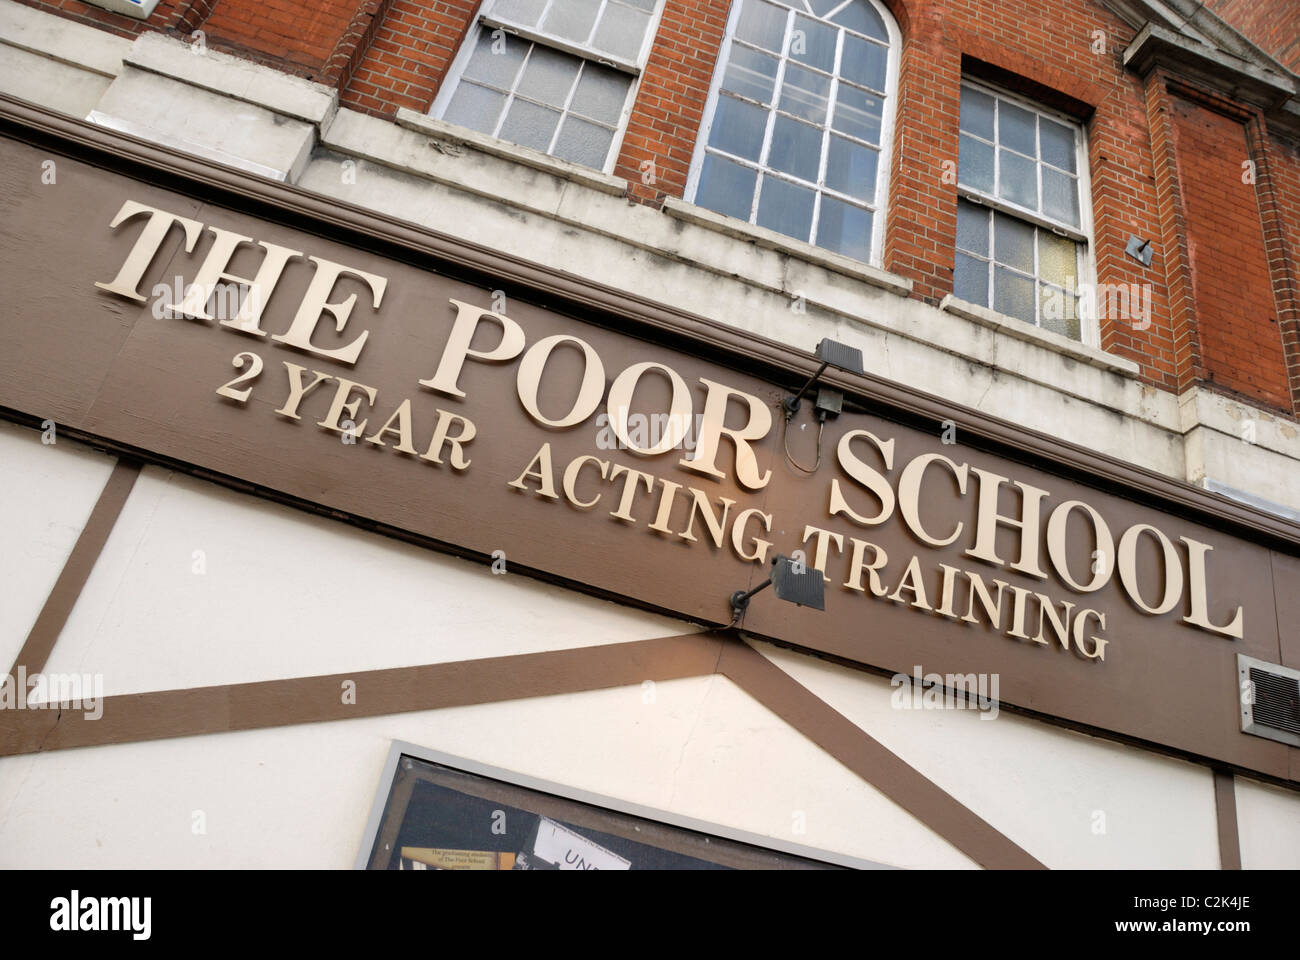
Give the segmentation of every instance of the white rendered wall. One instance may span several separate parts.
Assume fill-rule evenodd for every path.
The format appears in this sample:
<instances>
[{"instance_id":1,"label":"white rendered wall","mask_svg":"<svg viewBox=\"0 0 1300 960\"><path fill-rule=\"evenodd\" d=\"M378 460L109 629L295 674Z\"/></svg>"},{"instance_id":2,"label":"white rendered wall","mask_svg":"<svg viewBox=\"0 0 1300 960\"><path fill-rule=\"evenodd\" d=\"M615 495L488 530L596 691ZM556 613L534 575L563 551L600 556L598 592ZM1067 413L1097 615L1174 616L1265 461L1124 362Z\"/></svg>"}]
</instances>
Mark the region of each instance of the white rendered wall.
<instances>
[{"instance_id":1,"label":"white rendered wall","mask_svg":"<svg viewBox=\"0 0 1300 960\"><path fill-rule=\"evenodd\" d=\"M970 867L970 861L869 786L818 750L721 677L658 683L654 704L645 704L640 686L514 702L330 723L76 750L0 760L0 867L232 867L349 868L354 863L390 743L400 739L556 782L807 846L910 867ZM203 811L207 833L193 834L194 812ZM794 832L801 812L807 832Z\"/></svg>"},{"instance_id":2,"label":"white rendered wall","mask_svg":"<svg viewBox=\"0 0 1300 960\"><path fill-rule=\"evenodd\" d=\"M511 573L495 576L488 566L446 556L159 468L144 468L49 659L49 672L102 673L106 695L388 668L620 642L696 632L702 627L595 599Z\"/></svg>"},{"instance_id":3,"label":"white rendered wall","mask_svg":"<svg viewBox=\"0 0 1300 960\"><path fill-rule=\"evenodd\" d=\"M903 866L973 866L968 859L720 676L657 683L649 704L642 686L371 719L144 744L91 748L0 761L0 865L36 864L55 855L48 843L25 839L32 823L73 824L61 857L106 866L350 866L389 743L401 739L601 794L789 841ZM583 596L515 574L493 575L488 567L450 558L160 469L144 469L49 660L48 672L103 674L105 695L341 672L611 643L693 632L700 627ZM224 844L189 834L192 809L204 809L209 824L229 823ZM203 551L203 573L196 573L195 550Z\"/></svg>"},{"instance_id":4,"label":"white rendered wall","mask_svg":"<svg viewBox=\"0 0 1300 960\"><path fill-rule=\"evenodd\" d=\"M0 759L0 866L347 866L352 862L389 743L404 740L573 787L783 840L905 867L970 867L968 859L720 676L657 683L649 703L641 686L384 717ZM161 469L144 469L50 659L50 672L103 673L106 694L309 675L641 639L692 631L695 627L427 551ZM972 711L896 711L888 680L760 644L774 663L1051 867L1218 867L1213 782L1207 769L1003 713L989 721ZM1239 780L1243 856L1248 865L1296 865L1298 797ZM107 459L80 451L19 446L28 460L22 473L51 498L94 464L99 473L82 498L87 513L109 469ZM39 444L39 434L3 427L0 442ZM193 811L203 811L207 834L191 833ZM322 571L336 566L348 574L337 583ZM202 549L205 572L196 574L194 551Z\"/></svg>"},{"instance_id":5,"label":"white rendered wall","mask_svg":"<svg viewBox=\"0 0 1300 960\"><path fill-rule=\"evenodd\" d=\"M1234 780L1242 865L1245 869L1300 869L1300 793L1237 776Z\"/></svg>"},{"instance_id":6,"label":"white rendered wall","mask_svg":"<svg viewBox=\"0 0 1300 960\"><path fill-rule=\"evenodd\" d=\"M42 432L0 421L0 593L0 675L9 671L101 493L115 462L111 457L54 435L52 444L42 443Z\"/></svg>"},{"instance_id":7,"label":"white rendered wall","mask_svg":"<svg viewBox=\"0 0 1300 960\"><path fill-rule=\"evenodd\" d=\"M763 644L759 650L806 687L1051 868L1219 868L1217 820L1212 773L1208 768L1070 731L1001 711L991 720L974 710L894 708L890 680Z\"/></svg>"}]
</instances>

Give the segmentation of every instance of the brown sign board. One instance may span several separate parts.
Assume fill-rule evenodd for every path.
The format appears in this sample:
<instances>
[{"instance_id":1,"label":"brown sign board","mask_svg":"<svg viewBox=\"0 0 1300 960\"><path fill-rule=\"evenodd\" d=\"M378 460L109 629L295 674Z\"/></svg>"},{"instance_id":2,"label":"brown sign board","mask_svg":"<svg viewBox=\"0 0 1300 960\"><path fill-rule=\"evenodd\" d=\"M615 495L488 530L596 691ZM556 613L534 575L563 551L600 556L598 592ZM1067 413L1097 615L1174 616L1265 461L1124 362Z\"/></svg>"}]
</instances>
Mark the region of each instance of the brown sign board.
<instances>
[{"instance_id":1,"label":"brown sign board","mask_svg":"<svg viewBox=\"0 0 1300 960\"><path fill-rule=\"evenodd\" d=\"M1223 506L1234 522L1215 523L1218 499L1186 487L1173 499L1049 462L1053 439L1025 432L1023 451L986 441L978 415L953 405L950 429L917 427L915 415L875 393L870 378L833 377L848 394L844 415L826 421L820 444L810 401L784 430L780 402L810 366L805 355L777 378L704 326L633 324L566 280L565 297L526 282L508 257L495 278L484 254L475 269L394 244L392 221L306 202L304 193L258 181L242 196L234 176L158 149L152 166L139 143L103 131L67 138L78 125L10 123L0 144L0 405L11 417L51 421L77 434L371 525L701 623L727 623L731 593L760 584L774 555L800 555L827 575L824 613L757 593L743 616L746 632L887 672L997 676L1003 703L1079 726L1300 784L1300 750L1240 732L1236 654L1300 668L1300 567L1294 533L1262 517L1253 536L1249 511ZM252 279L276 246L292 250L252 326L168 315L218 243L222 230L255 240L236 247L225 272ZM140 266L137 301L114 289L152 221L154 210L201 225L192 237L174 220ZM304 555L292 576L317 575L347 590L349 557ZM673 409L675 376L690 432L680 442L661 414ZM623 445L609 423L620 388L630 397ZM1036 502L1040 514L1024 537L1014 523ZM401 596L357 596L354 601L380 609ZM43 161L56 160L55 182L42 182ZM303 313L309 340L289 335ZM366 332L352 362L325 353L354 349ZM346 267L324 284L328 263ZM457 330L474 332L456 353Z\"/></svg>"}]
</instances>

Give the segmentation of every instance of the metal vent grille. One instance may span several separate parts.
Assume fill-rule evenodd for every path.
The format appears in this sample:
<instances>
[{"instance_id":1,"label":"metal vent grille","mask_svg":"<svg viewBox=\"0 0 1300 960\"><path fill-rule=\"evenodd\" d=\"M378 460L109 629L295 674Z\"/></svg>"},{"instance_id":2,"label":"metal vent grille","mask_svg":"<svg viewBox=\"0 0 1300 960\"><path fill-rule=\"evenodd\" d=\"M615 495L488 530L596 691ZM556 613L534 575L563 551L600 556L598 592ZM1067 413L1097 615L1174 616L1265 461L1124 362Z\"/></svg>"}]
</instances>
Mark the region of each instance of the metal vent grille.
<instances>
[{"instance_id":1,"label":"metal vent grille","mask_svg":"<svg viewBox=\"0 0 1300 960\"><path fill-rule=\"evenodd\" d=\"M1260 723L1300 735L1300 681L1274 674L1253 666L1249 671L1254 688L1253 716L1256 723Z\"/></svg>"},{"instance_id":2,"label":"metal vent grille","mask_svg":"<svg viewBox=\"0 0 1300 960\"><path fill-rule=\"evenodd\" d=\"M1300 671L1238 655L1239 690L1243 732L1293 745L1300 746Z\"/></svg>"}]
</instances>

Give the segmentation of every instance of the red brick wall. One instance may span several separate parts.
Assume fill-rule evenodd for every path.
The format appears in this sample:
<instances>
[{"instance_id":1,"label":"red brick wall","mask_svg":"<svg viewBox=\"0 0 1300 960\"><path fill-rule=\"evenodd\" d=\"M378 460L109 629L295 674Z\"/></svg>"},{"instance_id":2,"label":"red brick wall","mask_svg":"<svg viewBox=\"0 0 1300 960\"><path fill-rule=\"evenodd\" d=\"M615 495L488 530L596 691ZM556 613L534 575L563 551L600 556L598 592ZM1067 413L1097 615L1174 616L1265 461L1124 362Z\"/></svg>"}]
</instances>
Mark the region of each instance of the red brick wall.
<instances>
[{"instance_id":1,"label":"red brick wall","mask_svg":"<svg viewBox=\"0 0 1300 960\"><path fill-rule=\"evenodd\" d=\"M392 116L400 106L427 112L481 0L391 0L388 12L374 32L374 39L359 59L351 81L344 89L340 98L345 106L377 115Z\"/></svg>"},{"instance_id":2,"label":"red brick wall","mask_svg":"<svg viewBox=\"0 0 1300 960\"><path fill-rule=\"evenodd\" d=\"M143 21L74 0L17 0L22 4L43 9L73 21L92 26L123 37L133 37L145 32L165 29L191 5L190 0L161 0L147 21Z\"/></svg>"},{"instance_id":3,"label":"red brick wall","mask_svg":"<svg viewBox=\"0 0 1300 960\"><path fill-rule=\"evenodd\" d=\"M1160 221L1142 81L1125 71L1119 59L1133 32L1093 0L1068 0L1053 4L991 0L887 0L903 32L904 44L884 259L886 268L913 279L915 294L936 303L952 290L957 188L945 171L956 169L961 78L964 68L1001 81L1024 95L1081 116L1089 141L1097 280L1098 284L1140 284L1151 291L1151 319L1104 318L1099 325L1102 348L1139 363L1145 380L1175 390L1177 379L1174 339L1159 253L1149 269L1124 255L1130 234L1148 239L1159 235Z\"/></svg>"},{"instance_id":4,"label":"red brick wall","mask_svg":"<svg viewBox=\"0 0 1300 960\"><path fill-rule=\"evenodd\" d=\"M730 8L730 0L667 0L660 29L656 35L638 91L614 171L615 175L627 179L635 197L646 200L683 195L694 147Z\"/></svg>"},{"instance_id":5,"label":"red brick wall","mask_svg":"<svg viewBox=\"0 0 1300 960\"><path fill-rule=\"evenodd\" d=\"M1242 166L1251 159L1242 122L1176 96L1172 101L1172 125L1187 232L1188 254L1201 352L1202 375L1206 381L1264 402L1273 407L1291 409L1291 399L1272 280L1255 186L1251 169Z\"/></svg>"},{"instance_id":6,"label":"red brick wall","mask_svg":"<svg viewBox=\"0 0 1300 960\"><path fill-rule=\"evenodd\" d=\"M1102 348L1140 363L1144 381L1175 391L1203 381L1279 409L1300 411L1300 289L1294 252L1300 250L1300 160L1295 146L1269 137L1257 118L1214 119L1181 112L1158 75L1142 80L1124 69L1120 57L1133 32L1095 0L887 0L903 36L883 260L886 268L913 280L915 295L935 304L951 291L957 188L950 175L957 160L960 80L966 70L1078 116L1088 135L1097 282L1140 285L1150 295L1151 318L1102 318L1100 330ZM128 36L150 28L182 35L201 28L210 44L339 86L343 105L381 116L430 108L481 0L326 0L310 5L280 0L164 0L147 25L86 6L78 0L21 0ZM630 185L632 199L647 203L683 194L731 0L668 0L614 168ZM1214 0L1210 5L1278 57L1295 47L1300 4L1283 17L1271 5ZM1248 154L1259 161L1260 182L1232 187L1231 202L1214 192ZM1123 253L1129 236L1155 241L1156 259L1146 268ZM653 162L654 183L642 183L647 162Z\"/></svg>"},{"instance_id":7,"label":"red brick wall","mask_svg":"<svg viewBox=\"0 0 1300 960\"><path fill-rule=\"evenodd\" d=\"M1223 20L1238 30L1259 47L1294 72L1300 73L1300 3L1290 0L1208 0L1206 6Z\"/></svg>"},{"instance_id":8,"label":"red brick wall","mask_svg":"<svg viewBox=\"0 0 1300 960\"><path fill-rule=\"evenodd\" d=\"M207 46L312 79L319 79L332 52L347 33L350 23L367 4L369 0L315 0L307 4L296 0L161 0L149 18L143 21L74 0L18 0L23 3L129 38L149 31L164 32L190 41L195 30L201 30Z\"/></svg>"},{"instance_id":9,"label":"red brick wall","mask_svg":"<svg viewBox=\"0 0 1300 960\"><path fill-rule=\"evenodd\" d=\"M1264 233L1278 311L1278 323L1287 363L1293 413L1300 414L1300 144L1256 134L1253 152L1261 161L1257 183L1257 191L1264 209Z\"/></svg>"},{"instance_id":10,"label":"red brick wall","mask_svg":"<svg viewBox=\"0 0 1300 960\"><path fill-rule=\"evenodd\" d=\"M311 0L310 4L296 0L217 0L210 15L200 26L210 47L248 54L249 59L280 64L290 72L314 78L320 71L360 5L361 0Z\"/></svg>"}]
</instances>

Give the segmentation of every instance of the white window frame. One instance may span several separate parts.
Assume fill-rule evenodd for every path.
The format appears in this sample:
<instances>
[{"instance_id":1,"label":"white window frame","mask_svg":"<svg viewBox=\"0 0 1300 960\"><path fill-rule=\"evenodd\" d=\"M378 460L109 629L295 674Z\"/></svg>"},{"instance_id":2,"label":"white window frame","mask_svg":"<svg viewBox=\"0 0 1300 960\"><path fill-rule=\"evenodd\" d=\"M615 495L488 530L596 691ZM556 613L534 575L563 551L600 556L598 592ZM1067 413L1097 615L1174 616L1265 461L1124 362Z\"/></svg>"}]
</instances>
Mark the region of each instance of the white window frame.
<instances>
[{"instance_id":1,"label":"white window frame","mask_svg":"<svg viewBox=\"0 0 1300 960\"><path fill-rule=\"evenodd\" d=\"M992 195L961 184L959 162L957 188L959 197L985 209L989 209L1067 238L1083 246L1076 265L1080 297L1077 309L1082 343L1100 349L1100 322L1091 306L1095 298L1088 293L1096 290L1096 259L1087 126L1083 121L1004 88L963 76L960 89L970 88L990 96L1010 102L1021 108L1069 127L1077 132L1075 161L1079 194L1080 223L1078 227L1054 220L1037 212L996 196L1000 175L996 143L1000 142L995 114L994 186ZM1038 196L1042 197L1041 159L1035 158ZM1038 282L1038 251L1035 243L1034 275ZM992 236L990 231L989 261L993 255ZM1039 309L1035 282L1035 316ZM990 272L990 298L993 294L992 276Z\"/></svg>"},{"instance_id":2,"label":"white window frame","mask_svg":"<svg viewBox=\"0 0 1300 960\"><path fill-rule=\"evenodd\" d=\"M656 6L650 17L637 59L633 62L609 56L547 33L539 29L513 23L492 14L499 0L486 0L468 28L428 114L441 119L453 98L477 44L481 28L500 29L508 35L611 68L632 76L604 166L599 170L606 174L612 174L617 163L628 124L644 73L644 68L660 27L667 0L656 0ZM548 0L537 20L542 23L553 5L565 0ZM610 0L602 0L594 23L598 26ZM502 113L503 120L514 97L512 92Z\"/></svg>"},{"instance_id":3,"label":"white window frame","mask_svg":"<svg viewBox=\"0 0 1300 960\"><path fill-rule=\"evenodd\" d=\"M873 219L869 265L880 268L883 263L883 245L892 170L892 157L898 94L901 33L891 13L879 0L855 0L872 5L884 23L889 37L879 153L874 199L869 205ZM743 3L733 2L715 68L687 179L684 196L687 201L694 203L726 70L728 66ZM797 6L800 0L772 0L778 6L786 7L838 30L844 28ZM778 106L773 102L765 131L761 156L767 156ZM805 181L747 161L743 165L758 168L762 176L770 175L805 186ZM840 78L841 42L828 96L828 104L833 103ZM819 179L824 181L827 158L826 139L831 133L829 118L823 129L823 146ZM782 82L788 54L783 50L778 65L777 86ZM755 225L756 199L747 222ZM815 238L817 225L815 221L810 232ZM820 193L827 193L826 187L814 187ZM831 196L836 197L837 191L828 191Z\"/></svg>"}]
</instances>

